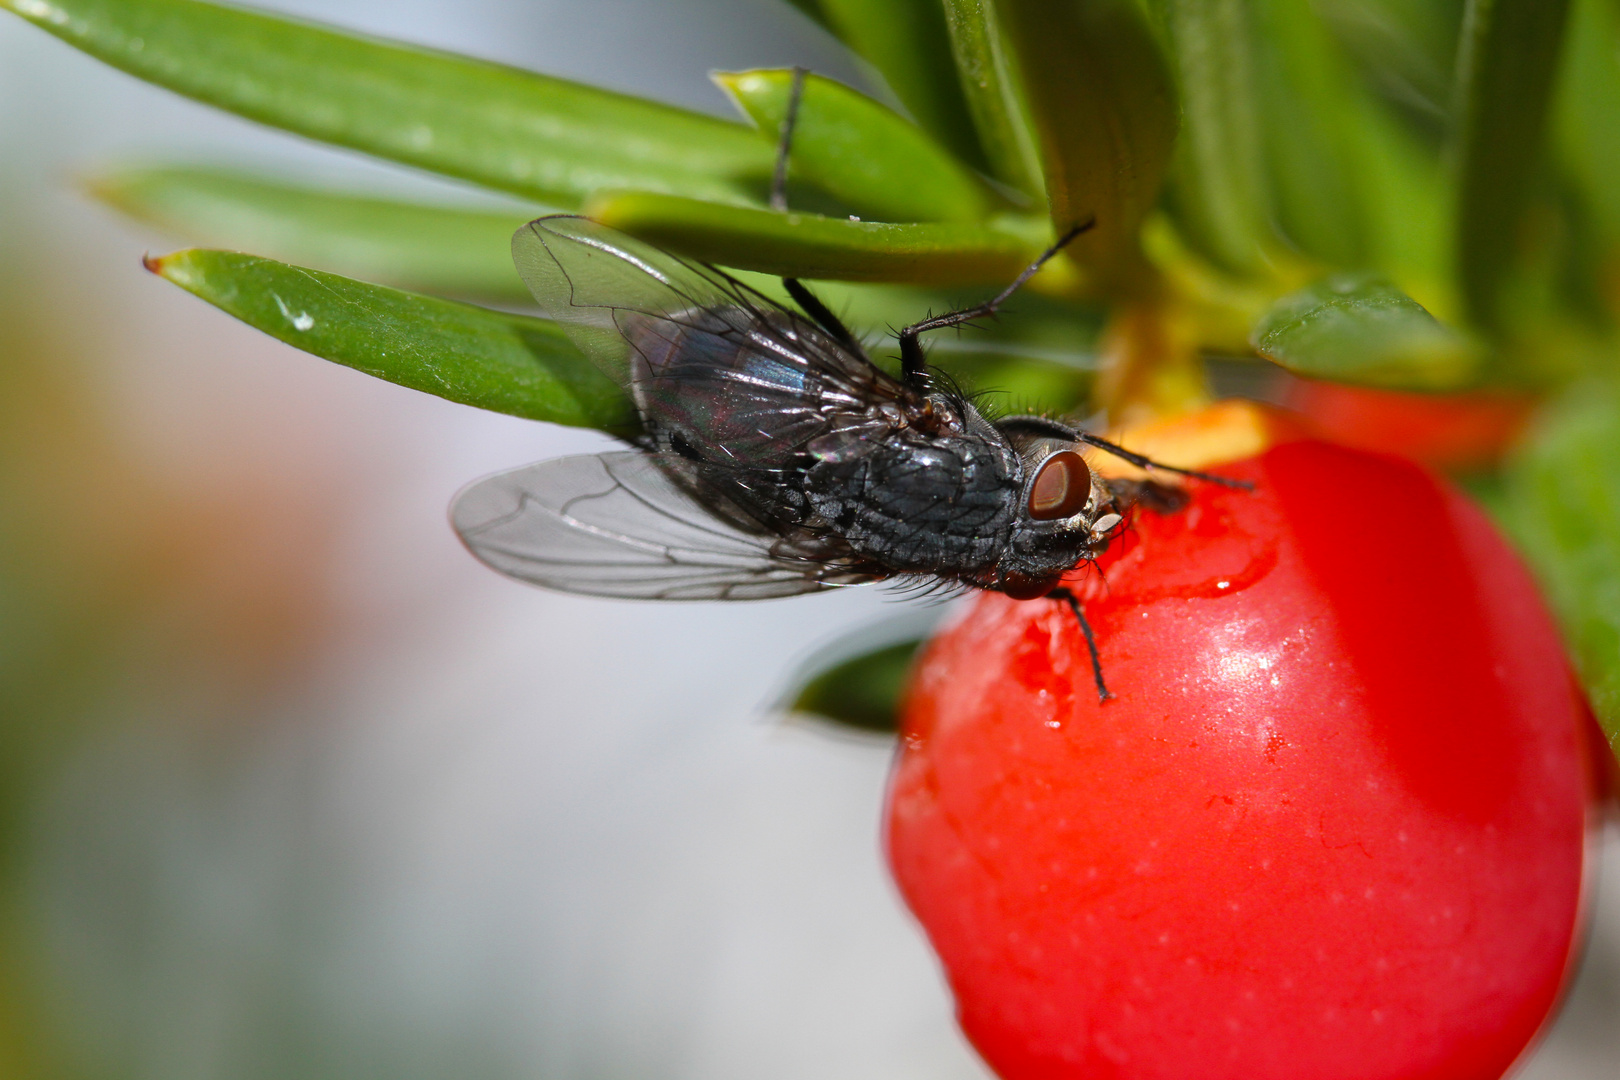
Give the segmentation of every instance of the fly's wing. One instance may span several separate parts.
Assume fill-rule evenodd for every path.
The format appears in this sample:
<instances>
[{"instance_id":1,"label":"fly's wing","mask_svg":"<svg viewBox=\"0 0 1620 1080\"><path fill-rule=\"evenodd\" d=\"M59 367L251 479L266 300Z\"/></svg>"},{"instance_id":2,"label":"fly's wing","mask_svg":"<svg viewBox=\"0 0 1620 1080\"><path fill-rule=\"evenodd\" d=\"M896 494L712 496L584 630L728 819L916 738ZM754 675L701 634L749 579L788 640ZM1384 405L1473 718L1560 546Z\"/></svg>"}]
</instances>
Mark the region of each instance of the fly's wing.
<instances>
[{"instance_id":1,"label":"fly's wing","mask_svg":"<svg viewBox=\"0 0 1620 1080\"><path fill-rule=\"evenodd\" d=\"M606 597L671 600L738 600L780 597L876 580L876 576L828 560L834 553L816 549L810 541L798 547L771 532L749 530L747 515L731 506L708 507L698 499L702 481L680 482L669 472L691 468L678 459L661 463L657 455L631 451L556 459L497 474L474 483L457 495L451 509L452 524L473 555L494 569L513 578L559 591Z\"/></svg>"},{"instance_id":2,"label":"fly's wing","mask_svg":"<svg viewBox=\"0 0 1620 1080\"><path fill-rule=\"evenodd\" d=\"M555 214L527 223L513 237L513 254L519 273L548 317L562 325L582 351L630 393L656 429L681 431L707 460L752 462L762 455L794 450L834 428L846 428L871 406L900 397L899 383L838 343L810 322L715 268L682 259L585 218Z\"/></svg>"},{"instance_id":3,"label":"fly's wing","mask_svg":"<svg viewBox=\"0 0 1620 1080\"><path fill-rule=\"evenodd\" d=\"M649 321L670 321L679 326L698 312L736 308L776 308L769 300L728 276L703 264L686 261L622 233L577 215L551 215L529 222L514 233L512 251L517 270L547 317L561 324L582 351L627 389L632 388L634 347L630 339L641 334Z\"/></svg>"},{"instance_id":4,"label":"fly's wing","mask_svg":"<svg viewBox=\"0 0 1620 1080\"><path fill-rule=\"evenodd\" d=\"M513 263L547 318L557 321L587 356L625 389L632 389L632 348L623 331L626 316L662 317L673 311L697 308L713 300L715 288L701 273L649 246L575 215L551 215L534 220L516 230L512 243Z\"/></svg>"}]
</instances>

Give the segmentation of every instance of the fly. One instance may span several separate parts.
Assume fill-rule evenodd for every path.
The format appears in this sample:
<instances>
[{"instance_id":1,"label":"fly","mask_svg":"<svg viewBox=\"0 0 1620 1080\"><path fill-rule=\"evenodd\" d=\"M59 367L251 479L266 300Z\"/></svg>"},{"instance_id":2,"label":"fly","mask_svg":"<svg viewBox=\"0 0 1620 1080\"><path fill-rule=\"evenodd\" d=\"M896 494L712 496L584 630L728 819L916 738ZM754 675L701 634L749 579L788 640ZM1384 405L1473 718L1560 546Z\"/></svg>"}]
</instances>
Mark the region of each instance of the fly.
<instances>
[{"instance_id":1,"label":"fly","mask_svg":"<svg viewBox=\"0 0 1620 1080\"><path fill-rule=\"evenodd\" d=\"M881 581L942 583L1066 603L1085 634L1100 699L1109 698L1093 633L1063 576L1105 550L1143 486L1094 475L1078 449L1089 445L1137 465L1237 487L1238 481L1163 465L1057 420L1039 416L986 417L947 381L931 377L919 335L993 315L1012 293L1087 226L1072 229L996 297L975 307L929 318L899 332L901 375L896 379L872 363L859 339L799 280L783 281L800 311L781 305L713 266L681 258L582 217L552 214L521 227L513 241L515 265L546 315L630 395L643 428L629 450L549 460L479 480L457 496L450 516L471 553L502 574L551 589L595 596L660 600L742 600L771 598Z\"/></svg>"}]
</instances>

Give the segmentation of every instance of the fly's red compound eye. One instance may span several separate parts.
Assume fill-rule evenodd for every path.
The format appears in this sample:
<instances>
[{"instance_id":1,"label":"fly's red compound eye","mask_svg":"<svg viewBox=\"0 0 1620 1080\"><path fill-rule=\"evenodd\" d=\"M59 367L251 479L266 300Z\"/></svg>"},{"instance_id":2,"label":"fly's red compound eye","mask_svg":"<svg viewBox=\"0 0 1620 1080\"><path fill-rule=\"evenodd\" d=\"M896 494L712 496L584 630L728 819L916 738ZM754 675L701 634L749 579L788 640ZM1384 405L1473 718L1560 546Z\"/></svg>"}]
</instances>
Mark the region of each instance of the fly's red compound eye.
<instances>
[{"instance_id":1,"label":"fly's red compound eye","mask_svg":"<svg viewBox=\"0 0 1620 1080\"><path fill-rule=\"evenodd\" d=\"M1041 465L1029 490L1028 505L1029 516L1036 520L1053 520L1070 517L1083 510L1091 494L1091 473L1086 463L1079 453L1071 451L1060 451L1051 455Z\"/></svg>"}]
</instances>

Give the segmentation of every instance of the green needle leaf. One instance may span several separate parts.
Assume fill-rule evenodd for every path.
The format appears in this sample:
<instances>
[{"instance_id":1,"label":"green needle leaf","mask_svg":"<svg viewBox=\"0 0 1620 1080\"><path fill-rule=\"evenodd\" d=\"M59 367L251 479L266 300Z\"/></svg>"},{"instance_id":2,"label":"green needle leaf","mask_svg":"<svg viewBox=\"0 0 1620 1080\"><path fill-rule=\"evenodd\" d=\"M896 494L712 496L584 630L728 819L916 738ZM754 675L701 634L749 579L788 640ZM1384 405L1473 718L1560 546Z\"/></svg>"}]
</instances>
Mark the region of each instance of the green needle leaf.
<instances>
[{"instance_id":1,"label":"green needle leaf","mask_svg":"<svg viewBox=\"0 0 1620 1080\"><path fill-rule=\"evenodd\" d=\"M813 659L799 677L805 680L789 697L788 708L794 712L813 714L864 732L892 735L898 728L900 704L913 658L922 644L920 639L910 639L833 661L831 657Z\"/></svg>"},{"instance_id":2,"label":"green needle leaf","mask_svg":"<svg viewBox=\"0 0 1620 1080\"><path fill-rule=\"evenodd\" d=\"M1615 752L1620 756L1620 468L1620 390L1608 382L1576 386L1540 420L1507 472L1508 513L1506 520L1540 579L1558 615L1589 698Z\"/></svg>"},{"instance_id":3,"label":"green needle leaf","mask_svg":"<svg viewBox=\"0 0 1620 1080\"><path fill-rule=\"evenodd\" d=\"M1370 122L1366 97L1314 8L1297 0L1156 0L1174 52L1184 105L1183 133L1172 175L1171 207L1186 238L1217 265L1249 275L1264 275L1276 261L1280 229L1297 247L1331 264L1366 266L1373 248L1364 197L1373 176L1399 166L1379 159L1391 152Z\"/></svg>"},{"instance_id":4,"label":"green needle leaf","mask_svg":"<svg viewBox=\"0 0 1620 1080\"><path fill-rule=\"evenodd\" d=\"M1365 159L1385 150L1366 121L1371 104L1355 80L1354 73L1313 6L1292 0L1255 0L1253 6L1256 88L1263 126L1272 211L1283 231L1303 250L1334 265L1366 265L1371 249Z\"/></svg>"},{"instance_id":5,"label":"green needle leaf","mask_svg":"<svg viewBox=\"0 0 1620 1080\"><path fill-rule=\"evenodd\" d=\"M1468 0L1459 57L1458 80L1458 125L1454 153L1458 171L1458 198L1453 238L1462 295L1471 318L1486 329L1500 329L1501 293L1519 260L1520 224L1530 200L1532 183L1545 159L1545 130L1569 0Z\"/></svg>"},{"instance_id":6,"label":"green needle leaf","mask_svg":"<svg viewBox=\"0 0 1620 1080\"><path fill-rule=\"evenodd\" d=\"M1308 5L1328 23L1333 35L1362 76L1363 83L1396 111L1402 124L1433 138L1442 135L1454 87L1454 71L1463 4L1456 0L1319 0Z\"/></svg>"},{"instance_id":7,"label":"green needle leaf","mask_svg":"<svg viewBox=\"0 0 1620 1080\"><path fill-rule=\"evenodd\" d=\"M588 217L690 258L780 276L837 280L945 285L996 285L1012 281L1040 250L1025 231L1016 233L986 226L949 223L897 223L865 222L801 213L782 213L639 192L604 192L586 206Z\"/></svg>"},{"instance_id":8,"label":"green needle leaf","mask_svg":"<svg viewBox=\"0 0 1620 1080\"><path fill-rule=\"evenodd\" d=\"M1157 0L1156 5L1168 33L1183 104L1183 128L1173 167L1171 204L1183 233L1202 252L1227 269L1254 274L1267 266L1266 250L1274 245L1273 216L1265 170L1252 5L1244 0Z\"/></svg>"},{"instance_id":9,"label":"green needle leaf","mask_svg":"<svg viewBox=\"0 0 1620 1080\"><path fill-rule=\"evenodd\" d=\"M1457 389L1471 382L1482 355L1472 340L1438 322L1428 311L1386 280L1372 275L1339 275L1279 300L1259 321L1250 339L1254 349L1263 356L1300 375L1362 385L1406 390L1437 391Z\"/></svg>"},{"instance_id":10,"label":"green needle leaf","mask_svg":"<svg viewBox=\"0 0 1620 1080\"><path fill-rule=\"evenodd\" d=\"M987 214L993 197L985 184L920 128L879 103L835 81L811 74L806 76L791 145L788 176L813 183L863 216L885 221L976 221ZM775 144L787 113L793 78L792 69L770 69L731 73L717 72L712 77Z\"/></svg>"},{"instance_id":11,"label":"green needle leaf","mask_svg":"<svg viewBox=\"0 0 1620 1080\"><path fill-rule=\"evenodd\" d=\"M773 152L747 127L660 104L474 59L373 39L309 23L191 0L0 0L0 4L89 54L140 78L261 123L569 209L597 188L628 187L733 202L758 201L772 174Z\"/></svg>"},{"instance_id":12,"label":"green needle leaf","mask_svg":"<svg viewBox=\"0 0 1620 1080\"><path fill-rule=\"evenodd\" d=\"M786 0L790 5L799 10L822 27L830 32L835 32L833 28L828 22L821 8L819 0Z\"/></svg>"},{"instance_id":13,"label":"green needle leaf","mask_svg":"<svg viewBox=\"0 0 1620 1080\"><path fill-rule=\"evenodd\" d=\"M307 352L392 382L457 402L522 417L625 434L637 429L633 408L619 388L574 348L564 333L550 322L410 293L240 253L193 249L147 260L147 268L259 330Z\"/></svg>"},{"instance_id":14,"label":"green needle leaf","mask_svg":"<svg viewBox=\"0 0 1620 1080\"><path fill-rule=\"evenodd\" d=\"M975 166L985 165L951 57L950 45L938 0L792 0L881 73L891 90L921 126L964 161Z\"/></svg>"},{"instance_id":15,"label":"green needle leaf","mask_svg":"<svg viewBox=\"0 0 1620 1080\"><path fill-rule=\"evenodd\" d=\"M134 218L191 243L227 249L263 252L282 260L428 292L527 300L528 295L511 264L511 234L535 213L518 209L506 212L434 206L332 191L260 179L225 169L183 167L122 168L91 179L88 186L95 196Z\"/></svg>"},{"instance_id":16,"label":"green needle leaf","mask_svg":"<svg viewBox=\"0 0 1620 1080\"><path fill-rule=\"evenodd\" d=\"M1595 214L1605 246L1620 243L1620 152L1620 59L1620 12L1610 0L1575 0L1566 65L1561 77L1556 112L1557 142L1562 162L1580 186L1582 197Z\"/></svg>"},{"instance_id":17,"label":"green needle leaf","mask_svg":"<svg viewBox=\"0 0 1620 1080\"><path fill-rule=\"evenodd\" d=\"M1144 272L1138 245L1138 227L1157 201L1177 128L1177 107L1168 70L1158 44L1136 0L997 0L997 12L1017 57L1041 147L1046 185L1055 232L1059 234L1092 218L1096 226L1073 243L1070 254L1117 288L1139 287Z\"/></svg>"},{"instance_id":18,"label":"green needle leaf","mask_svg":"<svg viewBox=\"0 0 1620 1080\"><path fill-rule=\"evenodd\" d=\"M945 16L967 106L994 176L1035 199L1045 197L1038 144L1013 59L991 0L944 0Z\"/></svg>"}]
</instances>

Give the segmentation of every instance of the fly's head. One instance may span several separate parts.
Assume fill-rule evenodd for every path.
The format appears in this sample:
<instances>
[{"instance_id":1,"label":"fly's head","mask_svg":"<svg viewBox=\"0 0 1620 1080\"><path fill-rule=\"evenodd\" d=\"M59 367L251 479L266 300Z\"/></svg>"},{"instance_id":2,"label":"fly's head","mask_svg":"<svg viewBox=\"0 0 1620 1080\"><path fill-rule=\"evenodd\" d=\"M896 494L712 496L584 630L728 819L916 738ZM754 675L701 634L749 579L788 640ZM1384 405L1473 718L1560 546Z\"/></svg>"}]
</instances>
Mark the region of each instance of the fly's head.
<instances>
[{"instance_id":1,"label":"fly's head","mask_svg":"<svg viewBox=\"0 0 1620 1080\"><path fill-rule=\"evenodd\" d=\"M996 566L991 587L1019 600L1044 596L1058 585L1063 575L1103 551L1124 523L1115 495L1075 449L1062 448L1034 456L1019 493L1016 516L1007 548Z\"/></svg>"}]
</instances>

